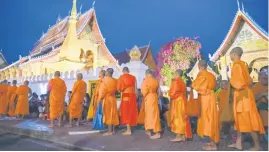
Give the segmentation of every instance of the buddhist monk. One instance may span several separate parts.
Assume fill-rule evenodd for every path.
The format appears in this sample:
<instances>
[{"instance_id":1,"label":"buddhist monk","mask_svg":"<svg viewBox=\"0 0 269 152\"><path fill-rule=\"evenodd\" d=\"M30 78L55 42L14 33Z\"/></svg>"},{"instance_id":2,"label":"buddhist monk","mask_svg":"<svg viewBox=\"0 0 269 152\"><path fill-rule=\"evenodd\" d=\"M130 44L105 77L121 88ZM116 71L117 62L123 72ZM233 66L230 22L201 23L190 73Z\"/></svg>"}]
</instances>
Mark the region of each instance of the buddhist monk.
<instances>
[{"instance_id":1,"label":"buddhist monk","mask_svg":"<svg viewBox=\"0 0 269 152\"><path fill-rule=\"evenodd\" d=\"M263 124L266 129L267 133L268 131L268 71L267 69L262 71L261 71L258 78L259 82L258 82L254 85L252 89L255 96L255 98L259 111Z\"/></svg>"},{"instance_id":2,"label":"buddhist monk","mask_svg":"<svg viewBox=\"0 0 269 152\"><path fill-rule=\"evenodd\" d=\"M0 84L0 96L1 94L0 101L0 115L3 116L7 115L8 109L8 101L7 94L9 85L7 84L8 82L9 81L5 80Z\"/></svg>"},{"instance_id":3,"label":"buddhist monk","mask_svg":"<svg viewBox=\"0 0 269 152\"><path fill-rule=\"evenodd\" d=\"M233 101L232 103L233 98L231 97L232 95L229 82L226 80L222 80L221 83L221 90L218 95L219 112L220 118L220 127L223 131L226 138L228 136L230 131L231 125L233 122L233 106L232 108Z\"/></svg>"},{"instance_id":4,"label":"buddhist monk","mask_svg":"<svg viewBox=\"0 0 269 152\"><path fill-rule=\"evenodd\" d=\"M201 102L201 114L198 118L197 131L198 135L202 137L208 137L211 141L202 147L204 151L205 150L217 150L217 145L215 144L219 142L219 118L216 100L216 96L214 90L216 86L216 80L215 76L211 73L207 71L207 62L204 60L200 60L198 63L199 72L196 78L192 83L192 88L198 92L199 98Z\"/></svg>"},{"instance_id":5,"label":"buddhist monk","mask_svg":"<svg viewBox=\"0 0 269 152\"><path fill-rule=\"evenodd\" d=\"M102 81L102 80L105 76L106 71L105 70L101 70L99 73L99 79L96 84L92 94L91 101L88 112L87 116L87 120L93 119L93 118L95 115L96 110L99 102L98 100L100 85Z\"/></svg>"},{"instance_id":6,"label":"buddhist monk","mask_svg":"<svg viewBox=\"0 0 269 152\"><path fill-rule=\"evenodd\" d=\"M60 72L58 71L56 71L54 75L54 79L51 79L49 83L50 91L49 106L50 104L50 123L49 127L54 127L54 120L57 119L58 119L58 126L61 126L61 117L64 111L65 96L66 94L67 88L65 83L60 77Z\"/></svg>"},{"instance_id":7,"label":"buddhist monk","mask_svg":"<svg viewBox=\"0 0 269 152\"><path fill-rule=\"evenodd\" d=\"M146 131L146 133L150 138L151 139L158 139L161 137L160 133L161 129L160 120L160 113L158 103L158 95L157 93L159 88L159 84L157 80L154 77L153 72L149 69L147 69L145 75L146 73L146 77L143 82L141 90L142 90L143 99L140 112L139 114L138 121L139 124L144 124L144 127ZM155 132L154 133L154 135L151 134L151 131Z\"/></svg>"},{"instance_id":8,"label":"buddhist monk","mask_svg":"<svg viewBox=\"0 0 269 152\"><path fill-rule=\"evenodd\" d=\"M246 63L241 60L241 55L242 57L243 52L242 48L238 47L236 47L231 50L230 55L231 60L233 63L233 67L232 67L230 83L235 90L234 93L234 99L233 108L235 123L234 129L237 130L237 139L235 144L228 145L228 147L233 147L242 150L242 133L251 133L254 143L254 147L249 150L253 151L260 150L260 147L258 137L258 133L263 134L265 133L261 118L259 114L256 106L254 94L250 88L251 80Z\"/></svg>"},{"instance_id":9,"label":"buddhist monk","mask_svg":"<svg viewBox=\"0 0 269 152\"><path fill-rule=\"evenodd\" d=\"M120 116L121 124L127 126L127 130L122 134L124 135L131 135L131 126L136 126L137 122L138 114L137 104L136 97L136 92L137 88L136 83L136 79L133 75L129 74L129 70L128 67L124 67L122 71L123 73L118 80L117 86L117 90L121 92L122 92L122 99L120 109Z\"/></svg>"},{"instance_id":10,"label":"buddhist monk","mask_svg":"<svg viewBox=\"0 0 269 152\"><path fill-rule=\"evenodd\" d=\"M9 86L7 95L8 97L9 102L9 106L7 107L9 107L8 112L10 119L11 120L15 115L16 103L15 105L16 92L18 87L17 86L17 81L15 80L12 81L12 86Z\"/></svg>"},{"instance_id":11,"label":"buddhist monk","mask_svg":"<svg viewBox=\"0 0 269 152\"><path fill-rule=\"evenodd\" d=\"M15 100L16 104L16 106L15 115L17 116L17 120L22 120L24 117L25 116L29 114L29 104L28 99L29 95L32 95L32 91L31 90L28 86L29 86L29 81L25 81L24 84L19 86L16 90L16 95L17 95Z\"/></svg>"},{"instance_id":12,"label":"buddhist monk","mask_svg":"<svg viewBox=\"0 0 269 152\"><path fill-rule=\"evenodd\" d=\"M112 77L114 71L111 67L106 70L106 74L101 83L100 86L98 98L97 102L98 101L102 101L103 109L103 121L108 127L108 132L107 132L102 135L106 136L109 136L114 134L115 133L114 128L116 126L119 124L119 119L117 106L116 99L117 84L117 80Z\"/></svg>"},{"instance_id":13,"label":"buddhist monk","mask_svg":"<svg viewBox=\"0 0 269 152\"><path fill-rule=\"evenodd\" d=\"M77 122L76 125L79 126L79 120L80 120L82 116L82 112L83 108L82 108L87 89L87 85L85 81L81 80L83 79L83 75L80 73L78 74L77 75L77 80L74 85L72 89L71 99L69 105L68 104L69 120L69 124L71 128L72 126L72 120L75 118L77 118Z\"/></svg>"},{"instance_id":14,"label":"buddhist monk","mask_svg":"<svg viewBox=\"0 0 269 152\"><path fill-rule=\"evenodd\" d=\"M170 106L170 121L171 132L172 132L177 136L173 139L169 141L174 142L186 141L185 140L185 136L186 138L190 138L192 137L190 124L189 119L185 112L187 101L186 94L187 88L185 84L185 83L181 77L183 72L181 71L183 70L176 70L169 92L168 91L170 98L171 101Z\"/></svg>"}]
</instances>

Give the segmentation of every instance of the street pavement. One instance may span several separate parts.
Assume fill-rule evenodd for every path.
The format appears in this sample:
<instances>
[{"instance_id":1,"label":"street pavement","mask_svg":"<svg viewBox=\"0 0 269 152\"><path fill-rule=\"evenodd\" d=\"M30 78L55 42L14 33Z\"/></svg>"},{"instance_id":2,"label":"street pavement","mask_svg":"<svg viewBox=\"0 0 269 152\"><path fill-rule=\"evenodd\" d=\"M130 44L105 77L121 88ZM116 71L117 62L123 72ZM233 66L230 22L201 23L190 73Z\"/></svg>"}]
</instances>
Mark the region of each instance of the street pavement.
<instances>
[{"instance_id":1,"label":"street pavement","mask_svg":"<svg viewBox=\"0 0 269 152\"><path fill-rule=\"evenodd\" d=\"M39 140L31 138L24 136L8 133L2 133L4 132L0 133L0 150L3 151L66 151L70 149L67 149L59 147L59 145L56 145L53 143L46 141Z\"/></svg>"},{"instance_id":2,"label":"street pavement","mask_svg":"<svg viewBox=\"0 0 269 152\"><path fill-rule=\"evenodd\" d=\"M33 137L44 140L50 141L55 143L60 144L67 149L81 148L77 150L96 150L129 151L142 151L140 150L149 151L154 151L158 150L165 151L200 151L204 141L196 135L194 135L191 141L176 143L172 143L168 140L175 136L165 128L162 130L164 130L162 138L157 140L151 140L146 136L144 132L143 127L137 127L134 131L132 136L122 136L121 133L125 130L122 127L118 128L116 134L112 136L104 137L101 133L95 132L91 132L91 124L87 125L83 125L79 127L68 128L67 126L59 127L55 127L53 130L47 127L49 122L41 120L28 119L23 121L12 121L4 120L0 121L0 129L8 131L14 133L21 134ZM8 134L3 140L0 134L0 145L2 145L1 142L5 142L4 147L0 147L0 151L1 150L9 145L10 147L14 146L14 149L22 147L28 143L34 146L24 148L41 148L40 150L52 149L55 148L55 145L49 142L33 143L31 138L29 142L29 140L23 140L27 137L20 138L11 136ZM218 145L218 150L234 151L236 149L227 148L227 145L231 143L231 136L226 139L222 139ZM246 150L252 146L251 142L244 142L243 146ZM262 144L263 150L268 150L268 142ZM9 139L11 140L5 140L5 138Z\"/></svg>"}]
</instances>

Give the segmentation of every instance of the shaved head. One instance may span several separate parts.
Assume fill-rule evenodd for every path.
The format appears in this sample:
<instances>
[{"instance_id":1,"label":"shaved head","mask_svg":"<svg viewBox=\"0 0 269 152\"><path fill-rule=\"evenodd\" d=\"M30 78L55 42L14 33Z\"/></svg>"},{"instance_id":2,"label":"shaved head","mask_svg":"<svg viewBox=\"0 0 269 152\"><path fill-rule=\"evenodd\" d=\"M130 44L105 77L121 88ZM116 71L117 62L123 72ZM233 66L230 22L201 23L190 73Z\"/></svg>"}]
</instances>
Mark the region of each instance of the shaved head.
<instances>
[{"instance_id":1,"label":"shaved head","mask_svg":"<svg viewBox=\"0 0 269 152\"><path fill-rule=\"evenodd\" d=\"M14 86L17 84L17 80L13 80L12 83Z\"/></svg>"},{"instance_id":2,"label":"shaved head","mask_svg":"<svg viewBox=\"0 0 269 152\"><path fill-rule=\"evenodd\" d=\"M122 71L124 73L129 73L129 68L128 67L124 67Z\"/></svg>"},{"instance_id":3,"label":"shaved head","mask_svg":"<svg viewBox=\"0 0 269 152\"><path fill-rule=\"evenodd\" d=\"M236 47L232 49L230 53L230 54L234 54L238 56L239 57L241 57L243 53L243 49L240 47Z\"/></svg>"},{"instance_id":4,"label":"shaved head","mask_svg":"<svg viewBox=\"0 0 269 152\"><path fill-rule=\"evenodd\" d=\"M207 62L204 60L200 60L198 63L199 70L200 69L206 69L207 67Z\"/></svg>"},{"instance_id":5,"label":"shaved head","mask_svg":"<svg viewBox=\"0 0 269 152\"><path fill-rule=\"evenodd\" d=\"M3 84L8 84L8 82L9 81L5 80L4 79Z\"/></svg>"},{"instance_id":6,"label":"shaved head","mask_svg":"<svg viewBox=\"0 0 269 152\"><path fill-rule=\"evenodd\" d=\"M183 74L183 71L180 69L179 69L175 71L176 75L177 73L179 77L180 76Z\"/></svg>"},{"instance_id":7,"label":"shaved head","mask_svg":"<svg viewBox=\"0 0 269 152\"><path fill-rule=\"evenodd\" d=\"M29 81L27 79L24 83L24 85L28 86L29 85Z\"/></svg>"},{"instance_id":8,"label":"shaved head","mask_svg":"<svg viewBox=\"0 0 269 152\"><path fill-rule=\"evenodd\" d=\"M147 75L154 76L153 73L154 72L150 69L147 69L145 73L146 75L147 77Z\"/></svg>"},{"instance_id":9,"label":"shaved head","mask_svg":"<svg viewBox=\"0 0 269 152\"><path fill-rule=\"evenodd\" d=\"M114 72L113 68L108 68L106 71L106 76L111 77L112 77L112 76Z\"/></svg>"},{"instance_id":10,"label":"shaved head","mask_svg":"<svg viewBox=\"0 0 269 152\"><path fill-rule=\"evenodd\" d=\"M82 73L78 73L77 76L77 80L82 80L83 78L83 77Z\"/></svg>"},{"instance_id":11,"label":"shaved head","mask_svg":"<svg viewBox=\"0 0 269 152\"><path fill-rule=\"evenodd\" d=\"M61 75L59 71L56 71L54 75L56 77L60 77L60 75Z\"/></svg>"},{"instance_id":12,"label":"shaved head","mask_svg":"<svg viewBox=\"0 0 269 152\"><path fill-rule=\"evenodd\" d=\"M103 78L106 74L106 71L105 70L101 70L99 73L99 78Z\"/></svg>"}]
</instances>

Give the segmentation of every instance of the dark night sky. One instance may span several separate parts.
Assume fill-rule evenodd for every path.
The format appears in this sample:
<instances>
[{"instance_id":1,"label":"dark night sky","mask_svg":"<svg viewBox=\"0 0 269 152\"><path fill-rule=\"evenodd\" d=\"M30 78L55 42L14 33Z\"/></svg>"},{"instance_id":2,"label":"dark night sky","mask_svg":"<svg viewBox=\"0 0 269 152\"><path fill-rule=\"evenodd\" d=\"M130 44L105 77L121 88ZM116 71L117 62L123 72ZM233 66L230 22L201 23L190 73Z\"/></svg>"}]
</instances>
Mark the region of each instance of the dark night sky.
<instances>
[{"instance_id":1,"label":"dark night sky","mask_svg":"<svg viewBox=\"0 0 269 152\"><path fill-rule=\"evenodd\" d=\"M106 43L109 49L113 53L120 52L135 45L141 46L146 44L150 41L155 55L159 51L160 47L166 43L173 40L174 37L189 36L189 37L200 36L199 40L202 45L202 51L207 57L207 53L214 53L225 37L231 25L238 8L236 0L96 0L95 8L100 29L103 35L106 39ZM16 61L20 55L24 56L28 55L34 44L42 36L42 31L46 32L49 26L55 24L59 13L63 19L71 9L72 5L72 0L0 0L0 49L2 48L5 57L9 63ZM243 2L245 9L254 20L264 29L268 32L268 0L239 0L241 4ZM78 11L82 4L82 13L91 8L93 0L78 0Z\"/></svg>"}]
</instances>

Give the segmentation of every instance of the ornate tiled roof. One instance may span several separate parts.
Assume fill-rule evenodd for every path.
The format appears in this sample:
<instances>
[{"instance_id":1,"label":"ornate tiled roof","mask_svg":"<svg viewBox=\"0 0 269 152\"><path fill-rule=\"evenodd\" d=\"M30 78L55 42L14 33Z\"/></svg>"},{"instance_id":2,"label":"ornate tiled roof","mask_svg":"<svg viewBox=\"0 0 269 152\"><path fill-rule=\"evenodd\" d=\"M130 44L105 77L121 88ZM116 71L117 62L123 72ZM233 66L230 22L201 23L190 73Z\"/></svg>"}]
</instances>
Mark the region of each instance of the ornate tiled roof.
<instances>
[{"instance_id":1,"label":"ornate tiled roof","mask_svg":"<svg viewBox=\"0 0 269 152\"><path fill-rule=\"evenodd\" d=\"M49 53L52 51L60 51L57 48L61 47L62 44L68 31L69 23L69 16L68 16L54 25L48 29L47 33L43 34L40 39L35 45L33 49L30 54L30 56L35 57L41 56L45 54ZM104 39L100 30L98 24L94 8L92 8L86 12L78 17L77 26L76 24L77 31L77 35L79 36L89 23L89 22L93 20L95 24L92 24L92 29L94 33L95 38L97 42L101 42L100 49L100 54L107 57L108 59L114 63L116 63L116 61L108 49L105 43Z\"/></svg>"},{"instance_id":2,"label":"ornate tiled roof","mask_svg":"<svg viewBox=\"0 0 269 152\"><path fill-rule=\"evenodd\" d=\"M127 49L129 50L126 50L122 52L113 54L113 55L116 59L117 60L118 60L119 65L124 64L122 63L126 63L130 61L130 57L129 54L131 50L132 49ZM151 49L150 50L150 45L146 45L146 46L139 47L140 53L141 53L141 57L140 58L143 63L146 58L148 53Z\"/></svg>"},{"instance_id":3,"label":"ornate tiled roof","mask_svg":"<svg viewBox=\"0 0 269 152\"><path fill-rule=\"evenodd\" d=\"M229 40L231 40L235 35L236 37L236 30L238 29L241 22L242 21L246 22L252 29L256 32L264 39L268 41L268 32L267 32L260 27L247 13L243 11L239 10L238 11L236 14L232 24L228 33L220 46L210 59L210 61L216 62L214 61L218 60L218 59L222 52L228 45Z\"/></svg>"},{"instance_id":4,"label":"ornate tiled roof","mask_svg":"<svg viewBox=\"0 0 269 152\"><path fill-rule=\"evenodd\" d=\"M0 69L2 69L8 66L8 64L2 53L0 51Z\"/></svg>"}]
</instances>

